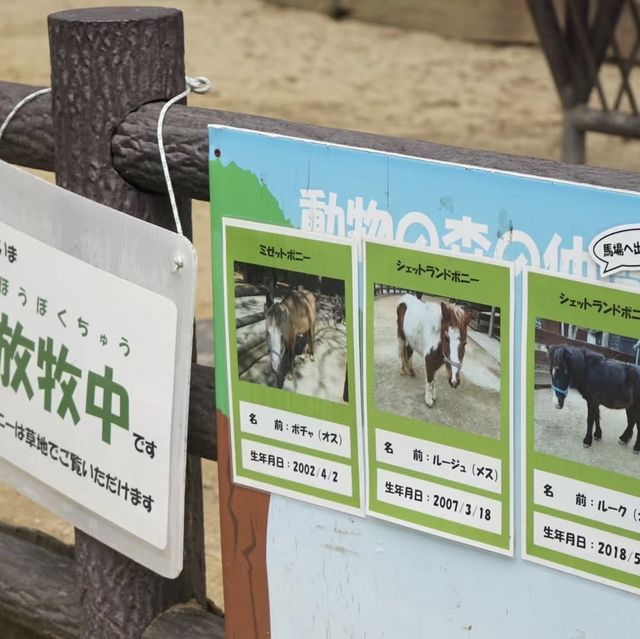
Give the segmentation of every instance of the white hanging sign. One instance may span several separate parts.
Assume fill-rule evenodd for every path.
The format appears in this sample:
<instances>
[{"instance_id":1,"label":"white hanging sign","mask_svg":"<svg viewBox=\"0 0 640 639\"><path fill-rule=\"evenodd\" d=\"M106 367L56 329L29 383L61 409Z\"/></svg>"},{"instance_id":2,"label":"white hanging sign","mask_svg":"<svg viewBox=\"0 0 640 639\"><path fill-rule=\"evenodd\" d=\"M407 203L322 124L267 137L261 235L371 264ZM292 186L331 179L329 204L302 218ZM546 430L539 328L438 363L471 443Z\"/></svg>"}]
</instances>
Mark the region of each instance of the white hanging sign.
<instances>
[{"instance_id":1,"label":"white hanging sign","mask_svg":"<svg viewBox=\"0 0 640 639\"><path fill-rule=\"evenodd\" d=\"M0 478L71 521L76 526L141 563L166 576L177 576L182 566L185 455L192 328L196 268L193 247L185 238L128 216L51 185L0 162L0 364Z\"/></svg>"}]
</instances>

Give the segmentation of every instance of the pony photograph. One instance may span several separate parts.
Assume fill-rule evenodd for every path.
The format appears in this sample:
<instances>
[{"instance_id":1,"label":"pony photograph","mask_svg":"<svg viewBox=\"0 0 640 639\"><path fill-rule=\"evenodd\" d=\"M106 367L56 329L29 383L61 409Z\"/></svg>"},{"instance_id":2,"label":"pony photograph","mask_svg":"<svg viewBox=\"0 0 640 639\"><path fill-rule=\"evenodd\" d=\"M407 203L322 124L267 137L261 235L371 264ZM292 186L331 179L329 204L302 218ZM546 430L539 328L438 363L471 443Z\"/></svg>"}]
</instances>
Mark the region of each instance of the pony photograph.
<instances>
[{"instance_id":1,"label":"pony photograph","mask_svg":"<svg viewBox=\"0 0 640 639\"><path fill-rule=\"evenodd\" d=\"M340 280L240 262L234 262L234 301L238 371L241 380L337 402L346 401L347 341L345 310L345 282Z\"/></svg>"},{"instance_id":2,"label":"pony photograph","mask_svg":"<svg viewBox=\"0 0 640 639\"><path fill-rule=\"evenodd\" d=\"M573 461L640 478L640 458L633 455L640 453L640 367L638 363L638 339L589 328L542 318L536 319L536 333L534 383L535 447L537 451Z\"/></svg>"},{"instance_id":3,"label":"pony photograph","mask_svg":"<svg viewBox=\"0 0 640 639\"><path fill-rule=\"evenodd\" d=\"M375 385L374 396L376 409L410 418L471 432L496 439L500 438L500 310L462 300L452 300L423 292L402 290L376 282L374 286L373 345Z\"/></svg>"}]
</instances>

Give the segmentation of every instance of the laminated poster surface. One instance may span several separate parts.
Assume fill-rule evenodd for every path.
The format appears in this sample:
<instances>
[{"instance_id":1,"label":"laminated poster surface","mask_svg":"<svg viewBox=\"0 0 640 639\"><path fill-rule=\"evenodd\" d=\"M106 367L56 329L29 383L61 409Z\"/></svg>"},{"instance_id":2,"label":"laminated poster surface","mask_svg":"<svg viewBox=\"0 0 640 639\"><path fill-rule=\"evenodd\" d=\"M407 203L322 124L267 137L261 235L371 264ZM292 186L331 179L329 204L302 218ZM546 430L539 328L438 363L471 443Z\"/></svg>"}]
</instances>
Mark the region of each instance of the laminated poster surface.
<instances>
[{"instance_id":1,"label":"laminated poster surface","mask_svg":"<svg viewBox=\"0 0 640 639\"><path fill-rule=\"evenodd\" d=\"M529 561L635 591L640 573L640 509L634 449L640 415L636 416L637 341L640 232L637 222L640 198L636 193L218 126L210 128L213 231L215 301L225 305L225 321L216 325L218 409L233 421L235 480L341 509L363 510L369 516L506 555L517 553ZM313 293L317 316L314 360L302 328L290 346L294 364L282 372L267 307L306 290ZM567 381L566 353L575 347L619 363L590 408L576 381ZM321 348L344 349L344 365L321 371ZM321 449L315 436L326 428L342 443ZM521 499L521 539L514 540L514 495ZM627 390L625 396L605 396L612 379ZM352 400L362 388L362 425ZM326 479L334 470L340 479L327 493ZM255 381L252 361L257 361L266 381ZM304 390L312 370L318 392ZM254 302L238 295L253 286ZM358 340L363 364L358 375ZM247 335L252 319L261 321Z\"/></svg>"}]
</instances>

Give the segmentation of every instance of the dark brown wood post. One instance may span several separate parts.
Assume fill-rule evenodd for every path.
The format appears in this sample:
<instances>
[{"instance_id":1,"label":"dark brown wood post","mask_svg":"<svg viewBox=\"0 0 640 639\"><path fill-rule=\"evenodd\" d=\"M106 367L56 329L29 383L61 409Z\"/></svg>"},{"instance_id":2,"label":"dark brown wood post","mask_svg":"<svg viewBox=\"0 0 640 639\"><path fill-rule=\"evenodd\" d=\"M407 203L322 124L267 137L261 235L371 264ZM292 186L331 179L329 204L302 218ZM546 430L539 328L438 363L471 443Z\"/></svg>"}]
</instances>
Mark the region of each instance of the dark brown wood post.
<instances>
[{"instance_id":1,"label":"dark brown wood post","mask_svg":"<svg viewBox=\"0 0 640 639\"><path fill-rule=\"evenodd\" d=\"M123 180L112 166L111 140L115 129L129 114L147 102L166 101L185 89L183 21L180 10L161 8L116 7L65 11L49 15L49 33L51 58L52 114L55 142L55 170L57 183L64 188L166 228L175 229L167 197L139 191ZM185 548L184 571L175 581L162 578L77 530L76 535L76 577L81 598L83 639L120 638L137 639L154 616L176 603L193 599L205 604L205 586L201 471L199 459L190 457L187 468ZM177 198L185 234L191 237L190 201L185 198ZM95 238L100 243L109 242L109 238Z\"/></svg>"}]
</instances>

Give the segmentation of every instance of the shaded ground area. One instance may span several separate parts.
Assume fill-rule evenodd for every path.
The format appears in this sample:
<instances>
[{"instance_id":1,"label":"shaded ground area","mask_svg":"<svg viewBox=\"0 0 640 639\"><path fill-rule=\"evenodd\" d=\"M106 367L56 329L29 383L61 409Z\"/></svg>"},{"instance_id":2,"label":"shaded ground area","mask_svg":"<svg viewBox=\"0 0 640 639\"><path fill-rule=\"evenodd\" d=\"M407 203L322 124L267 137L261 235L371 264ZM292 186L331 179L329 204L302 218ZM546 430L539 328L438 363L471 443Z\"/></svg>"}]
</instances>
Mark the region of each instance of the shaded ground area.
<instances>
[{"instance_id":1,"label":"shaded ground area","mask_svg":"<svg viewBox=\"0 0 640 639\"><path fill-rule=\"evenodd\" d=\"M317 299L317 317L314 352L314 362L309 357L297 356L294 364L293 379L285 379L283 390L289 391L338 402L342 402L346 368L346 328L344 324L335 324L333 317L332 307L329 296L319 295ZM264 385L275 386L275 373L271 370L265 344L264 353L248 370L240 374L240 379ZM237 330L237 339L239 350L265 336L265 320ZM237 318L259 312L264 308L265 296L252 296L237 299Z\"/></svg>"},{"instance_id":2,"label":"shaded ground area","mask_svg":"<svg viewBox=\"0 0 640 639\"><path fill-rule=\"evenodd\" d=\"M500 366L498 361L484 350L473 338L474 331L470 330L463 363L461 384L456 390L449 386L444 365L435 375L437 398L433 407L427 407L424 400L426 376L424 364L416 353L413 357L416 377L402 376L398 348L396 326L396 308L400 295L377 297L374 304L374 331L375 401L378 409L411 418L435 423L497 439L500 437Z\"/></svg>"},{"instance_id":3,"label":"shaded ground area","mask_svg":"<svg viewBox=\"0 0 640 639\"><path fill-rule=\"evenodd\" d=\"M601 442L594 439L591 448L584 448L582 441L586 433L587 404L577 391L571 389L565 401L563 409L559 410L552 405L552 389L544 388L535 390L535 447L536 451L630 476L640 479L640 456L633 453L636 431L627 446L619 444L618 438L626 428L626 412L622 410L612 410L604 407L600 408L602 436Z\"/></svg>"}]
</instances>

